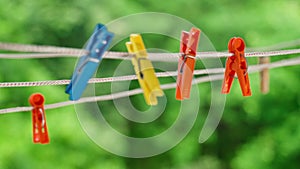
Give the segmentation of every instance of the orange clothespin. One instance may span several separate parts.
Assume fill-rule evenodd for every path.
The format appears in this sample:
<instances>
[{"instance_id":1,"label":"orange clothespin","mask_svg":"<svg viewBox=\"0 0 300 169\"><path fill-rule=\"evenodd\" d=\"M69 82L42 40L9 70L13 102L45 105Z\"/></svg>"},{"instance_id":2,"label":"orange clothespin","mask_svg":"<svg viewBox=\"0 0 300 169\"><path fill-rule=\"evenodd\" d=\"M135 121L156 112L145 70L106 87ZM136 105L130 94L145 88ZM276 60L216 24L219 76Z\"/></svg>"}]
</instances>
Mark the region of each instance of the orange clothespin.
<instances>
[{"instance_id":1,"label":"orange clothespin","mask_svg":"<svg viewBox=\"0 0 300 169\"><path fill-rule=\"evenodd\" d=\"M243 39L234 37L235 38L231 38L228 44L228 49L230 53L234 54L228 58L226 62L226 66L222 88L222 93L227 95L230 91L230 90L235 75L236 73L239 81L243 96L251 96L250 82L249 81L247 69L247 63L244 52L245 47L245 43Z\"/></svg>"},{"instance_id":2,"label":"orange clothespin","mask_svg":"<svg viewBox=\"0 0 300 169\"><path fill-rule=\"evenodd\" d=\"M33 106L32 113L33 131L33 142L35 143L48 144L49 142L48 131L47 129L46 118L44 110L44 97L42 94L36 93L37 94L32 94L29 99L30 104Z\"/></svg>"},{"instance_id":3,"label":"orange clothespin","mask_svg":"<svg viewBox=\"0 0 300 169\"><path fill-rule=\"evenodd\" d=\"M180 49L180 53L182 53L181 57L179 58L178 65L177 88L176 86L176 99L179 100L188 99L190 96L190 91L192 83L194 67L195 67L195 62L198 44L199 39L201 31L197 28L193 28L189 31L191 32L182 31L181 38Z\"/></svg>"}]
</instances>

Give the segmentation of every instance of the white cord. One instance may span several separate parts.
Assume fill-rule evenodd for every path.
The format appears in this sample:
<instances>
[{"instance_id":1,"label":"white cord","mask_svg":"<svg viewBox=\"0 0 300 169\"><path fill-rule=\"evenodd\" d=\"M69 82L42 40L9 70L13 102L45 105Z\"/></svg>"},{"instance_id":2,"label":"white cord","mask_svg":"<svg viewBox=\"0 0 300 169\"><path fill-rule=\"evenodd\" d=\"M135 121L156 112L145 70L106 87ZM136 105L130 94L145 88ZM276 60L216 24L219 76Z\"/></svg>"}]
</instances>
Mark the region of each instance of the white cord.
<instances>
[{"instance_id":1,"label":"white cord","mask_svg":"<svg viewBox=\"0 0 300 169\"><path fill-rule=\"evenodd\" d=\"M67 57L71 57L76 58L81 56L83 56L79 54L57 53L40 53L14 54L8 53L10 54L0 54L0 58L5 59L22 59L43 58L50 58ZM300 53L300 49L293 49L289 50L270 51L266 52L253 52L245 53L245 57L261 57L276 56L285 55L298 54ZM179 57L182 54L178 53L148 53L148 56L150 60L155 61L160 61L177 62ZM197 52L197 54L196 58L202 59L207 58L219 58L232 56L232 54L231 53L221 52ZM111 52L106 52L104 56L102 57L105 59L119 59L130 60L132 57L132 55L128 53L124 52L115 52L109 51Z\"/></svg>"},{"instance_id":2,"label":"white cord","mask_svg":"<svg viewBox=\"0 0 300 169\"><path fill-rule=\"evenodd\" d=\"M47 81L43 81L23 82L4 82L0 83L0 88L9 87L22 87L43 86L49 86L62 85L66 85L70 83L70 80L51 80ZM300 64L300 58L298 57L299 58L287 59L275 62L268 64L263 64L259 65L249 66L249 71L253 70L258 69L261 67L266 68L271 67L272 69L272 65L276 65L276 67L284 66L288 66ZM89 83L101 83L112 82L125 81L136 80L138 76L134 75L128 75L124 76L113 77L101 78L93 78L89 80ZM224 68L215 68L211 69L194 70L194 75L215 74L224 72ZM170 72L162 72L156 73L157 78L158 77L168 77L173 76L173 77L177 76L178 72L176 71L172 71Z\"/></svg>"},{"instance_id":3,"label":"white cord","mask_svg":"<svg viewBox=\"0 0 300 169\"><path fill-rule=\"evenodd\" d=\"M62 54L81 55L85 54L86 51L81 49L73 48L62 47L52 46L34 45L22 44L12 43L8 43L0 42L0 49L5 50L11 51L26 52L30 52L49 53L58 53Z\"/></svg>"},{"instance_id":4,"label":"white cord","mask_svg":"<svg viewBox=\"0 0 300 169\"><path fill-rule=\"evenodd\" d=\"M47 81L43 81L23 82L0 82L0 88L9 87L23 87L42 86L49 86L62 85L66 85L70 83L70 80L49 80ZM136 80L138 76L134 75L127 75L125 76L112 77L102 78L94 78L90 79L88 83L103 83L110 82L125 81ZM201 75L210 73L211 74L221 73L224 71L223 68L213 68L215 69L211 69L195 70L194 73L196 75ZM173 71L169 72L160 72L156 73L156 76L159 77L164 77L177 76L177 71Z\"/></svg>"},{"instance_id":5,"label":"white cord","mask_svg":"<svg viewBox=\"0 0 300 169\"><path fill-rule=\"evenodd\" d=\"M70 83L70 80L50 80L48 81L43 81L23 82L4 82L0 83L0 88L7 87L22 87L41 86L62 85L66 85ZM284 66L288 66L300 64L299 60L300 60L299 56L298 58L288 59L283 60L275 62L268 64L249 66L249 72L253 69L257 69L260 67L264 67L266 68L271 67L272 69L272 65L276 65L276 67ZM113 77L101 78L93 78L89 80L89 83L101 83L112 82L123 81L136 80L138 76L134 75L128 75L124 76ZM215 74L224 72L224 68L215 68L211 69L194 70L194 75ZM162 72L156 73L157 78L158 77L164 77L177 76L178 72L176 71L173 71L169 72Z\"/></svg>"},{"instance_id":6,"label":"white cord","mask_svg":"<svg viewBox=\"0 0 300 169\"><path fill-rule=\"evenodd\" d=\"M3 50L13 51L26 52L33 52L48 53L52 53L69 54L77 56L79 55L83 55L86 51L82 49L65 47L50 46L36 45L19 44L15 43L8 43L0 42L0 49ZM276 50L293 47L298 46L300 45L300 39L296 39L298 40L288 41L290 42L284 42L270 46L265 47L253 48L247 48L247 50L252 51L261 51L272 50Z\"/></svg>"},{"instance_id":7,"label":"white cord","mask_svg":"<svg viewBox=\"0 0 300 169\"><path fill-rule=\"evenodd\" d=\"M64 57L79 57L83 55L88 53L88 51L82 49L70 48L50 46L28 45L21 44L3 43L0 42L0 49L5 50L19 51L26 52L40 52L38 53L16 54L0 54L0 58L13 59L37 58L43 58ZM289 50L283 50L263 52L253 52L245 53L245 57L263 57L274 56L285 55L296 54L300 53L300 49L293 49ZM150 60L155 61L177 61L181 53L148 53ZM228 57L233 55L230 53L222 52L198 52L196 57L201 59L204 58L215 58ZM132 55L126 52L114 52L110 51L106 52L103 58L108 59L131 59Z\"/></svg>"}]
</instances>

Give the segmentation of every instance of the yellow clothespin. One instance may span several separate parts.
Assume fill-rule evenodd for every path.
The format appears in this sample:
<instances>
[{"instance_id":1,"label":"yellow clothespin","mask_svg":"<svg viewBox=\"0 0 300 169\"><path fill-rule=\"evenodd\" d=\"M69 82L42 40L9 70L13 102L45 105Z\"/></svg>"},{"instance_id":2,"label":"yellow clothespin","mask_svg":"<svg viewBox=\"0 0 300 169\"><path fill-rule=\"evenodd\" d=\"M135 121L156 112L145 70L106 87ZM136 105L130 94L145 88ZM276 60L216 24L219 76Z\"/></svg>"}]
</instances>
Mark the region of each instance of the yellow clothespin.
<instances>
[{"instance_id":1,"label":"yellow clothespin","mask_svg":"<svg viewBox=\"0 0 300 169\"><path fill-rule=\"evenodd\" d=\"M132 59L132 63L134 67L134 69L138 78L139 83L144 92L144 94L145 100L148 105L157 105L157 98L155 97L163 96L164 94L160 87L160 85L155 73L153 66L150 60L148 59L147 52L144 45L141 35L137 34L131 34L130 37L130 42L127 42L126 45L128 52L134 54L134 56Z\"/></svg>"}]
</instances>

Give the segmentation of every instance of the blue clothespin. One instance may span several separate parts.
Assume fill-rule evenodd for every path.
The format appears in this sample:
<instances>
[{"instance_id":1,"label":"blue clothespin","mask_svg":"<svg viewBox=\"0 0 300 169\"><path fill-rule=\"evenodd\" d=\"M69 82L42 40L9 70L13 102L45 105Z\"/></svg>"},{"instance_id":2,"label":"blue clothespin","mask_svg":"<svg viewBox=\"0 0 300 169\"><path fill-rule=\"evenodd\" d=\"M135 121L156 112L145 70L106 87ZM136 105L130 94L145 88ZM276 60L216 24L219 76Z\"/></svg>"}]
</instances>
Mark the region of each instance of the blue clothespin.
<instances>
[{"instance_id":1,"label":"blue clothespin","mask_svg":"<svg viewBox=\"0 0 300 169\"><path fill-rule=\"evenodd\" d=\"M108 48L110 44L112 41L114 34L108 31L106 27L105 26L101 24L97 24L95 29L86 47L86 50L90 52L89 53L81 57L76 67L75 72L74 72L70 83L67 87L66 89L66 93L70 95L69 99L72 100L79 100L88 83L88 80L93 76L97 69L102 58L102 56Z\"/></svg>"}]
</instances>

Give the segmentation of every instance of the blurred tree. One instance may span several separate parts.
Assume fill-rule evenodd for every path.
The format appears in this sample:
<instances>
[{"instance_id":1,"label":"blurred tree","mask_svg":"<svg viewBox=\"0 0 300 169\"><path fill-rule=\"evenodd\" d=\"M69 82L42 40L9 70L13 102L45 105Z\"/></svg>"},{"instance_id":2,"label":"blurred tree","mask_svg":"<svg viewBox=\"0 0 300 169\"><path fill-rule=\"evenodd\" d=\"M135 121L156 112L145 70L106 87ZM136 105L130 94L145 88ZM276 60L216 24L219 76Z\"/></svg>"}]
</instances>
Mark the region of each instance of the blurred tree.
<instances>
[{"instance_id":1,"label":"blurred tree","mask_svg":"<svg viewBox=\"0 0 300 169\"><path fill-rule=\"evenodd\" d=\"M271 92L267 95L260 95L259 90L259 80L257 74L252 74L250 78L253 92L253 96L248 98L242 98L238 83L234 82L231 93L227 96L227 103L222 120L216 132L207 142L201 144L197 142L200 130L206 117L205 113L200 113L194 127L185 139L173 149L163 154L154 157L142 159L134 159L119 157L97 147L87 136L81 128L73 108L69 107L47 111L48 126L50 134L51 144L46 146L36 145L31 144L31 120L30 113L19 113L0 116L0 168L6 169L57 168L69 169L80 168L107 168L111 169L134 168L216 169L231 168L235 169L260 168L299 168L300 147L298 142L300 135L298 122L300 117L299 112L299 69L295 67L271 70ZM107 23L120 17L140 12L166 12L184 18L198 26L210 39L218 50L226 50L228 39L233 36L243 36L248 46L253 47L259 47L299 38L300 0L267 0L263 1L253 0L244 1L232 0L219 1L215 0L189 0L159 1L155 0L147 1L119 1L89 0L83 1L75 0L71 1L23 0L1 0L0 5L0 41L9 42L64 46L81 48L87 40L97 22ZM70 77L74 68L75 59L61 59L1 60L0 72L0 81L22 81L60 79L66 79ZM29 95L34 92L42 92L46 97L46 102L51 103L66 100L68 95L64 95L64 86L16 88L2 88L0 98L1 108L29 105L27 101ZM177 116L176 102L171 102L166 111L157 121L147 125L128 122L129 135L140 137L150 136L161 132L173 123ZM208 112L210 104L210 87L208 83L199 85L202 96L201 112ZM124 126L117 123L124 120L122 116L105 115L115 128L122 131ZM104 66L111 69L119 63L115 61L104 61ZM136 104L142 104L141 97L137 96L131 100ZM102 103L105 110L111 110L111 102ZM155 37L148 41L152 44L162 44ZM163 47L174 49L174 42L171 42ZM175 90L170 90L165 92L171 97ZM249 63L256 64L256 59L249 59ZM114 50L124 50L124 47L119 47ZM109 89L110 85L106 85L104 89ZM272 60L282 59L278 57ZM143 105L138 108L143 109ZM118 112L114 110L112 114Z\"/></svg>"}]
</instances>

